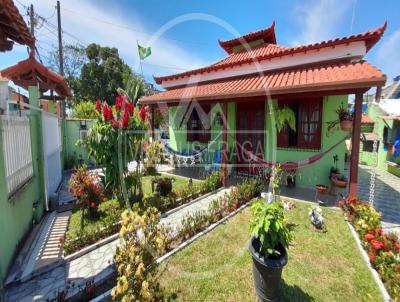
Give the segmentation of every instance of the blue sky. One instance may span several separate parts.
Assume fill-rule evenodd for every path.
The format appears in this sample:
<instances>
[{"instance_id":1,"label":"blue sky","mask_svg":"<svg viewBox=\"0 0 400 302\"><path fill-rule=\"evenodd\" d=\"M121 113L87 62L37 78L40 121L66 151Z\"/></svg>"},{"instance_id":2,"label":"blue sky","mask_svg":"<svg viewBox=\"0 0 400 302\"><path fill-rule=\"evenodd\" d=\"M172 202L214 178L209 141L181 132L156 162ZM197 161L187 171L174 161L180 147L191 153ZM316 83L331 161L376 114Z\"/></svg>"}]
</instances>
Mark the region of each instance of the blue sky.
<instances>
[{"instance_id":1,"label":"blue sky","mask_svg":"<svg viewBox=\"0 0 400 302\"><path fill-rule=\"evenodd\" d=\"M95 1L69 0L61 2L63 27L66 32L63 37L66 43L80 42L86 44L94 42L104 45L117 47L123 59L137 71L140 71L136 46L136 39L142 44L152 46L153 55L146 59L142 68L147 80L152 81L152 74L164 75L204 66L224 57L225 53L217 43L217 39L230 39L235 36L267 27L275 20L278 43L286 46L316 42L362 32L377 27L388 19L388 28L383 38L365 58L388 74L389 79L400 72L400 0L383 1L361 0L315 0L293 1L286 0L274 1L186 1L179 0L161 1L152 0L142 1L131 0L115 1L99 0ZM45 61L47 49L56 44L56 36L51 26L44 25L37 32L39 51ZM53 24L57 22L54 12L55 0L32 0L37 13L46 18ZM26 47L16 46L14 51L1 55L0 70L26 57ZM29 0L15 1L21 13L25 15L25 9L21 4L30 5Z\"/></svg>"}]
</instances>

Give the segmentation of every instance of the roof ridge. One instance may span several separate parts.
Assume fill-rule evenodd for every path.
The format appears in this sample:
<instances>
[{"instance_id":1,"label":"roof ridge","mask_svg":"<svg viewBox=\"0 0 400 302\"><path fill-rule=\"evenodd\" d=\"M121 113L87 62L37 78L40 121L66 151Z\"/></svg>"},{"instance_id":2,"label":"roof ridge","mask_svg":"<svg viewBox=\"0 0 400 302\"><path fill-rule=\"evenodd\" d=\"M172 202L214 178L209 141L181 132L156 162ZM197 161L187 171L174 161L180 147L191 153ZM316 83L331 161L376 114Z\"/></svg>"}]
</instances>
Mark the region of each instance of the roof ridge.
<instances>
[{"instance_id":1,"label":"roof ridge","mask_svg":"<svg viewBox=\"0 0 400 302\"><path fill-rule=\"evenodd\" d=\"M287 47L275 44L268 43L260 45L251 49L249 52L253 52L270 45L275 45L281 49L273 53L269 53L255 57L253 55L249 58L243 58L235 62L230 62L229 59L235 56L242 55L246 52L231 53L225 58L217 62L207 66L180 73L165 76L157 77L153 75L154 80L157 84L161 84L163 80L173 79L188 76L195 74L216 70L252 62L255 58L260 61L276 57L280 57L282 56L319 48L363 40L366 42L367 52L377 43L383 34L387 26L387 20L384 24L374 29L361 33L334 39L327 40L315 43L291 47ZM222 64L225 60L227 64Z\"/></svg>"}]
</instances>

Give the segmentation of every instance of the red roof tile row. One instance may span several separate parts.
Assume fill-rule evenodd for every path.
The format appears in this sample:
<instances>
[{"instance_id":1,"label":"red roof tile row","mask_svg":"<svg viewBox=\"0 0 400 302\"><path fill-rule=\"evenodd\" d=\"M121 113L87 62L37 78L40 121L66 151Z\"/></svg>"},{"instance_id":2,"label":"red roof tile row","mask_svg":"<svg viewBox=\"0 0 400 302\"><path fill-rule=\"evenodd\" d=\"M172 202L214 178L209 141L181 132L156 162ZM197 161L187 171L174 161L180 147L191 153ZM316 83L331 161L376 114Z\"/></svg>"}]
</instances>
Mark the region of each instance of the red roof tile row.
<instances>
[{"instance_id":1,"label":"red roof tile row","mask_svg":"<svg viewBox=\"0 0 400 302\"><path fill-rule=\"evenodd\" d=\"M231 54L226 58L211 65L201 68L192 70L185 72L167 76L159 77L153 76L157 84L161 84L163 81L177 79L197 74L202 74L235 66L254 62L255 61L260 61L307 51L327 47L359 41L366 41L367 52L376 43L377 43L383 34L387 26L387 21L382 26L364 33L335 39L307 45L292 47L285 47L273 44L264 44L249 50L244 50L240 52Z\"/></svg>"},{"instance_id":2,"label":"red roof tile row","mask_svg":"<svg viewBox=\"0 0 400 302\"><path fill-rule=\"evenodd\" d=\"M43 92L49 90L53 90L60 96L67 97L72 96L71 92L68 85L63 76L60 75L47 68L37 61L32 52L28 59L21 61L16 64L1 71L1 75L11 80L17 85L21 86L27 90L28 86L39 84L40 90Z\"/></svg>"},{"instance_id":3,"label":"red roof tile row","mask_svg":"<svg viewBox=\"0 0 400 302\"><path fill-rule=\"evenodd\" d=\"M35 38L30 32L26 24L12 0L2 0L0 3L0 20L3 22L0 22L0 30L5 34L4 38L12 40L18 43L23 45L27 45L31 47L35 47Z\"/></svg>"},{"instance_id":4,"label":"red roof tile row","mask_svg":"<svg viewBox=\"0 0 400 302\"><path fill-rule=\"evenodd\" d=\"M374 124L374 122L370 117L365 114L362 114L361 123L364 124Z\"/></svg>"},{"instance_id":5,"label":"red roof tile row","mask_svg":"<svg viewBox=\"0 0 400 302\"><path fill-rule=\"evenodd\" d=\"M252 32L234 39L224 41L220 40L218 41L221 47L229 54L233 53L233 48L236 46L243 45L243 43L249 43L249 42L262 39L265 43L276 44L275 27L275 21L274 21L271 26L265 29L256 32Z\"/></svg>"},{"instance_id":6,"label":"red roof tile row","mask_svg":"<svg viewBox=\"0 0 400 302\"><path fill-rule=\"evenodd\" d=\"M385 84L386 76L378 69L366 62L359 62L355 63L341 63L299 67L291 69L273 71L266 73L261 73L233 78L216 80L208 83L202 83L185 87L176 88L140 99L142 103L155 103L159 101L178 101L184 99L214 99L230 97L264 95L268 92L272 95L294 92L299 92L314 91L330 89L340 89L340 87L352 88L369 87Z\"/></svg>"}]
</instances>

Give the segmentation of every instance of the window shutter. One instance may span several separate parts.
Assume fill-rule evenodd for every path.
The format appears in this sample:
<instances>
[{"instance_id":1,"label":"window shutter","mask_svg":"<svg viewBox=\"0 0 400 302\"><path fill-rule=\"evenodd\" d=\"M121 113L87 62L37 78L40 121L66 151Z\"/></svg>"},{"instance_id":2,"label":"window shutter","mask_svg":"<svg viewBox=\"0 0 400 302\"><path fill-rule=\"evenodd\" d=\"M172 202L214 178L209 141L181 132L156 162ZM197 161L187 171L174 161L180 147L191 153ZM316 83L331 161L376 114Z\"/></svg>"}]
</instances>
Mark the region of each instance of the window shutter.
<instances>
[{"instance_id":1,"label":"window shutter","mask_svg":"<svg viewBox=\"0 0 400 302\"><path fill-rule=\"evenodd\" d=\"M208 143L210 141L211 133L211 126L210 122L211 120L209 115L210 115L211 106L209 105L202 105L202 109L203 109L206 116L202 117L208 120L206 121L199 121L199 123L201 131L199 137L199 141L204 143ZM207 129L206 125L210 126Z\"/></svg>"},{"instance_id":2,"label":"window shutter","mask_svg":"<svg viewBox=\"0 0 400 302\"><path fill-rule=\"evenodd\" d=\"M189 118L187 122L187 141L193 141L193 136L194 138L192 126L194 115L195 115L194 111L194 109L191 113Z\"/></svg>"}]
</instances>

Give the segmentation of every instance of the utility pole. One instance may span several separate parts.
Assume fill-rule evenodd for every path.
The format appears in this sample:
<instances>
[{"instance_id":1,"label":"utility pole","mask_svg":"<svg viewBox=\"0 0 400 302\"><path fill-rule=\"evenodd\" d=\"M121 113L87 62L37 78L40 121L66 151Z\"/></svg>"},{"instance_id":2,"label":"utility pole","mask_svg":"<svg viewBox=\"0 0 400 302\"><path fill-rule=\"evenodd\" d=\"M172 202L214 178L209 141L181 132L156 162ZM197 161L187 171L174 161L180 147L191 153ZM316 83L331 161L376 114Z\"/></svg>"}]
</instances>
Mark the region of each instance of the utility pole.
<instances>
[{"instance_id":1,"label":"utility pole","mask_svg":"<svg viewBox=\"0 0 400 302\"><path fill-rule=\"evenodd\" d=\"M63 56L62 37L61 19L60 6L60 1L57 1L57 10L58 28L58 35L59 53L59 68L60 74L64 76L64 67Z\"/></svg>"},{"instance_id":2,"label":"utility pole","mask_svg":"<svg viewBox=\"0 0 400 302\"><path fill-rule=\"evenodd\" d=\"M59 54L59 71L62 76L64 76L64 71L63 52L62 37L61 18L60 5L60 1L57 1L57 7L56 5L57 11L58 30L58 34ZM66 114L66 108L65 104L66 100L62 100L61 103L61 114L62 118L65 118Z\"/></svg>"},{"instance_id":3,"label":"utility pole","mask_svg":"<svg viewBox=\"0 0 400 302\"><path fill-rule=\"evenodd\" d=\"M29 12L30 22L30 30L33 37L34 35L34 29L35 25L34 16L34 7L32 3L30 6ZM34 52L34 49L32 48L31 47L30 51L33 55Z\"/></svg>"}]
</instances>

